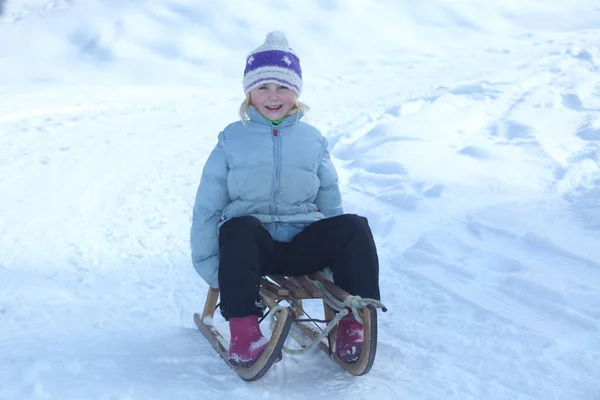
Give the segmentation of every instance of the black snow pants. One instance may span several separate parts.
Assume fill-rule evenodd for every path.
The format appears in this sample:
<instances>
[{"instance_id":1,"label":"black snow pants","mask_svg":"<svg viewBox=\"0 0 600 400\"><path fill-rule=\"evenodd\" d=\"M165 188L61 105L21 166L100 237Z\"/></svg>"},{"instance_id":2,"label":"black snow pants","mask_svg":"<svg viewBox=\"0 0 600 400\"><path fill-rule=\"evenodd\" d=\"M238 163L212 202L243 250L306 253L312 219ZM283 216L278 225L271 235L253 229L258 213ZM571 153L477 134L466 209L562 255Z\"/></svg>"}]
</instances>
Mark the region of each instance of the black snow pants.
<instances>
[{"instance_id":1,"label":"black snow pants","mask_svg":"<svg viewBox=\"0 0 600 400\"><path fill-rule=\"evenodd\" d=\"M324 219L315 222L305 228L289 242L274 241L268 231L257 218L248 216L235 217L225 223L220 227L219 238L220 262L219 267L219 285L221 298L220 309L224 318L249 316L253 314L262 315L263 310L257 301L261 276L272 275L298 276L313 273L329 267L333 273L334 282L350 294L380 300L379 283L379 265L376 247L367 218L353 214L344 214Z\"/></svg>"}]
</instances>

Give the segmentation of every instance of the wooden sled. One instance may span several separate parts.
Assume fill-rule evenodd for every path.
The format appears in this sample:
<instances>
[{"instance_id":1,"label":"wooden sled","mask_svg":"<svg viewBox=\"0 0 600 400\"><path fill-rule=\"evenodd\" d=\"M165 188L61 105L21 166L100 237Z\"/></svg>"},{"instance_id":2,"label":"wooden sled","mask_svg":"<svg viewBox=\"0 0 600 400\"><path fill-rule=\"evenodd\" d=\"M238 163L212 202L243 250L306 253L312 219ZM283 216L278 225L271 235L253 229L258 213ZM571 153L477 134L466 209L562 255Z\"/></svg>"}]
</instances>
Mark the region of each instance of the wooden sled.
<instances>
[{"instance_id":1,"label":"wooden sled","mask_svg":"<svg viewBox=\"0 0 600 400\"><path fill-rule=\"evenodd\" d=\"M324 299L324 295L310 280L320 282L329 292L342 302L350 295L320 273L294 277L277 276L273 275L262 278L259 293L261 299L267 308L272 312L276 312L277 321L266 349L257 362L250 367L238 367L228 363L228 343L215 328L206 323L208 319L212 321L217 305L219 294L219 289L210 288L202 316L194 313L194 321L200 330L230 367L243 379L247 381L259 380L275 362L281 351L289 333L292 323L296 324L312 341L316 340L320 332L306 323L315 320L303 318L306 314L302 307L302 300L309 299ZM377 309L372 305L368 305L359 310L360 315L364 323L364 343L359 359L353 363L346 363L334 354L337 325L329 332L327 341L323 340L318 342L318 347L348 372L357 376L363 375L369 372L375 360L377 344ZM325 320L329 321L335 317L336 312L323 300ZM279 305L280 301L287 301L291 306Z\"/></svg>"}]
</instances>

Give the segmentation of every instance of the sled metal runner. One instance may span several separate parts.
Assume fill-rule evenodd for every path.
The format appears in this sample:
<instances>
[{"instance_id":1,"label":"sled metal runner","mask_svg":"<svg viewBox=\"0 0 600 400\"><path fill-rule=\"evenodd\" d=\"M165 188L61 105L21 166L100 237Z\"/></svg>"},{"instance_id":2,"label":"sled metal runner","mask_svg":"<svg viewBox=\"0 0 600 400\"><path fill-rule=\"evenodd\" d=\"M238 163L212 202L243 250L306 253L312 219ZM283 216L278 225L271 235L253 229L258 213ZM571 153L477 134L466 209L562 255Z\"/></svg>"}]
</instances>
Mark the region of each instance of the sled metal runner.
<instances>
[{"instance_id":1,"label":"sled metal runner","mask_svg":"<svg viewBox=\"0 0 600 400\"><path fill-rule=\"evenodd\" d=\"M243 379L247 381L252 381L260 379L274 363L282 350L293 322L312 341L316 340L320 332L316 330L305 322L313 320L301 318L306 315L302 307L302 301L306 299L323 299L323 303L325 320L330 321L335 317L336 311L327 304L321 291L316 287L312 281L320 282L328 292L342 302L350 295L319 273L303 276L291 277L272 275L262 278L259 294L261 299L270 312L274 312L277 320L267 347L256 363L249 367L239 367L228 363L228 343L215 328L205 323L206 318L212 319L216 310L219 293L218 289L210 288L202 316L194 313L194 320L197 326L219 354L234 371ZM358 311L364 323L364 340L362 349L358 361L351 363L345 362L335 355L334 350L337 325L328 334L328 341L323 340L317 342L318 347L348 372L357 376L363 375L369 372L374 362L377 345L377 309L372 305L367 305ZM293 306L283 306L278 303L282 301L287 301Z\"/></svg>"}]
</instances>

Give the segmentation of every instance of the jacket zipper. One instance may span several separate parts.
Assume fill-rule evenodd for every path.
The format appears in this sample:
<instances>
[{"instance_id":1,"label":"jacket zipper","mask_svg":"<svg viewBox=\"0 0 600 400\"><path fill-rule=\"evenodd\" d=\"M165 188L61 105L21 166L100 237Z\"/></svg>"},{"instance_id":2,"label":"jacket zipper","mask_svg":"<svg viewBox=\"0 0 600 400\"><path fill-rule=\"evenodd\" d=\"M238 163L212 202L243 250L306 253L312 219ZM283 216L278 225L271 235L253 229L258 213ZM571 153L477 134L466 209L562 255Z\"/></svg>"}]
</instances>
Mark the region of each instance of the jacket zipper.
<instances>
[{"instance_id":1,"label":"jacket zipper","mask_svg":"<svg viewBox=\"0 0 600 400\"><path fill-rule=\"evenodd\" d=\"M280 180L281 148L281 144L279 136L279 129L273 126L274 150L275 172L275 180L273 186L271 210L271 215L276 215L277 211L276 199L278 194L280 184Z\"/></svg>"}]
</instances>

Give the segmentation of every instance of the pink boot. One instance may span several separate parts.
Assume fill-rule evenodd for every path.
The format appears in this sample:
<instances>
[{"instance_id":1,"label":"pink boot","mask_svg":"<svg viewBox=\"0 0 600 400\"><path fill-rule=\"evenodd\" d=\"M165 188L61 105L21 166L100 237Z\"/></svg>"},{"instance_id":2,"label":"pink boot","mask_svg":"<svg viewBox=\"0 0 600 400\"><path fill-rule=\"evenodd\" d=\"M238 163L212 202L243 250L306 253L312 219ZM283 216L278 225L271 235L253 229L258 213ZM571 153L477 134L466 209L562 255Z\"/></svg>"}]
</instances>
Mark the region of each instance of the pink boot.
<instances>
[{"instance_id":1,"label":"pink boot","mask_svg":"<svg viewBox=\"0 0 600 400\"><path fill-rule=\"evenodd\" d=\"M229 323L231 337L229 351L229 361L232 365L244 367L249 367L255 363L261 355L268 344L269 340L263 336L258 323L258 316L254 315L244 317L230 318Z\"/></svg>"},{"instance_id":2,"label":"pink boot","mask_svg":"<svg viewBox=\"0 0 600 400\"><path fill-rule=\"evenodd\" d=\"M345 362L348 363L353 363L359 360L364 340L364 325L355 320L351 314L342 318L339 323L335 343L335 354Z\"/></svg>"}]
</instances>

